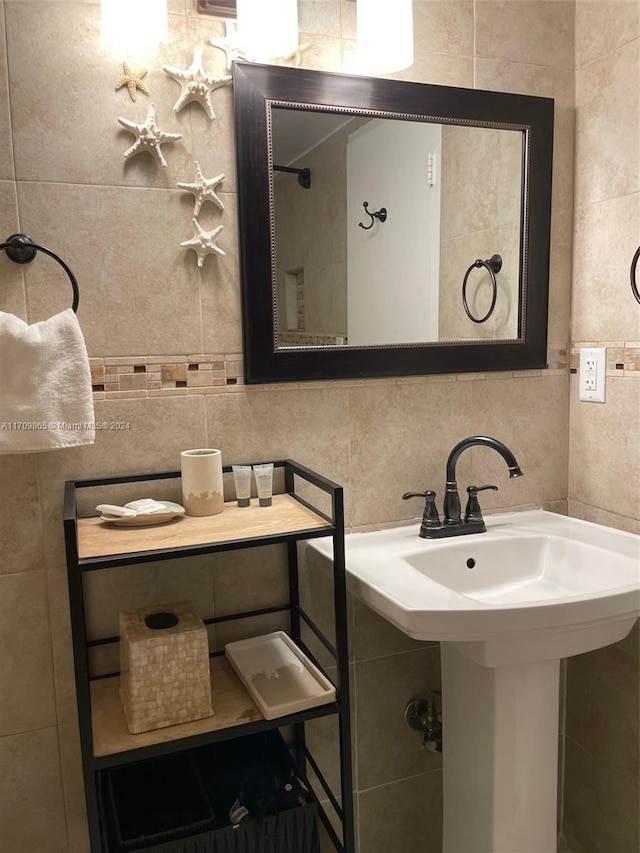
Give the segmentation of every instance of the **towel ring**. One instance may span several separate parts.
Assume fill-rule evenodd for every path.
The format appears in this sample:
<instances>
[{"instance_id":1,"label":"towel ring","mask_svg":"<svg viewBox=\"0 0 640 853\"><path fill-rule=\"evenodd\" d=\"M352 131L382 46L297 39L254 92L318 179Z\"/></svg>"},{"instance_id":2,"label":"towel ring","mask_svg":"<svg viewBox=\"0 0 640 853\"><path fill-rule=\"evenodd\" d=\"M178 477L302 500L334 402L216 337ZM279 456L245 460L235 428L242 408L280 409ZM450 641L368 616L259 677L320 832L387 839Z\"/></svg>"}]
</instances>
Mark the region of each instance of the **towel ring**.
<instances>
[{"instance_id":1,"label":"towel ring","mask_svg":"<svg viewBox=\"0 0 640 853\"><path fill-rule=\"evenodd\" d=\"M640 293L638 289L637 279L636 277L638 261L640 258L640 247L637 248L632 260L630 270L630 283L632 292L636 300L640 303Z\"/></svg>"},{"instance_id":2,"label":"towel ring","mask_svg":"<svg viewBox=\"0 0 640 853\"><path fill-rule=\"evenodd\" d=\"M462 297L464 310L471 321L478 324L485 322L490 317L494 310L497 298L497 288L496 273L500 272L502 265L502 259L499 254L495 254L486 260L478 259L471 264L465 274L462 287ZM493 291L491 304L485 316L481 318L477 318L472 314L468 305L466 291L468 278L472 270L481 267L485 267L489 273L491 278Z\"/></svg>"},{"instance_id":3,"label":"towel ring","mask_svg":"<svg viewBox=\"0 0 640 853\"><path fill-rule=\"evenodd\" d=\"M63 268L69 277L73 291L73 302L72 307L73 311L77 313L79 301L79 290L76 278L74 274L66 262L55 253L49 249L33 242L31 238L26 235L19 233L9 236L5 242L0 245L0 250L4 250L9 258L13 261L20 264L30 263L39 251L43 252L58 262Z\"/></svg>"}]
</instances>

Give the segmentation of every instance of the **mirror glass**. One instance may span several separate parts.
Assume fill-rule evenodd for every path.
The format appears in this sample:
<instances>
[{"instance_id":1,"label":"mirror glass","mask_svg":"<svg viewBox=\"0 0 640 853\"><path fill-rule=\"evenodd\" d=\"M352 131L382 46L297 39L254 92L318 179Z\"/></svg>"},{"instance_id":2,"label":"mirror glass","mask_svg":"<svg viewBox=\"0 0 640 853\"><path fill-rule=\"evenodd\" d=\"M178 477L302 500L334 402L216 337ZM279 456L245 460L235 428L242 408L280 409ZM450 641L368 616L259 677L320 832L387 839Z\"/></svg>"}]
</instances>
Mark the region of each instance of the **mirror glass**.
<instances>
[{"instance_id":1,"label":"mirror glass","mask_svg":"<svg viewBox=\"0 0 640 853\"><path fill-rule=\"evenodd\" d=\"M363 346L428 342L518 339L523 187L524 131L366 116L341 112L271 106L276 347ZM498 254L502 262L499 272L474 264ZM383 209L383 219L371 215Z\"/></svg>"},{"instance_id":2,"label":"mirror glass","mask_svg":"<svg viewBox=\"0 0 640 853\"><path fill-rule=\"evenodd\" d=\"M546 354L554 101L545 98L238 62L233 65L245 382L251 383L545 368Z\"/></svg>"}]
</instances>

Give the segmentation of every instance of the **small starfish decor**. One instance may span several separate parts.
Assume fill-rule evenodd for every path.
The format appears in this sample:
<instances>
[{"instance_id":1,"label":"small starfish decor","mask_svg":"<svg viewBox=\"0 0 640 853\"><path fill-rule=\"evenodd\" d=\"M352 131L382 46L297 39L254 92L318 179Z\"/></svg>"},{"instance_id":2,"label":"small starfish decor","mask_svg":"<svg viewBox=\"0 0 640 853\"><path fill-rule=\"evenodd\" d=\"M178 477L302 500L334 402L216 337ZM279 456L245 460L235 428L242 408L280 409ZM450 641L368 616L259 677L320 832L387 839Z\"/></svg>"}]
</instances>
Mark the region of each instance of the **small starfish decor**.
<instances>
[{"instance_id":1,"label":"small starfish decor","mask_svg":"<svg viewBox=\"0 0 640 853\"><path fill-rule=\"evenodd\" d=\"M226 254L220 247L216 245L216 239L222 230L224 226L220 225L215 228L211 231L207 231L202 228L197 219L192 220L195 231L194 237L189 240L182 242L181 246L195 249L198 259L198 267L201 268L207 255L214 253L224 256Z\"/></svg>"},{"instance_id":2,"label":"small starfish decor","mask_svg":"<svg viewBox=\"0 0 640 853\"><path fill-rule=\"evenodd\" d=\"M156 157L162 167L168 166L161 151L161 144L182 139L181 134L163 132L157 127L155 106L152 102L149 106L147 117L144 123L138 124L119 116L118 121L124 128L132 133L137 137L135 143L123 153L126 160L140 153L147 151Z\"/></svg>"},{"instance_id":3,"label":"small starfish decor","mask_svg":"<svg viewBox=\"0 0 640 853\"><path fill-rule=\"evenodd\" d=\"M116 81L115 88L116 91L125 86L127 87L131 100L136 102L136 90L138 89L145 94L149 94L148 88L143 80L147 73L147 69L134 70L129 68L127 64L123 63L124 74Z\"/></svg>"},{"instance_id":4,"label":"small starfish decor","mask_svg":"<svg viewBox=\"0 0 640 853\"><path fill-rule=\"evenodd\" d=\"M224 179L224 173L209 179L204 178L201 170L198 161L194 161L195 173L196 177L194 183L177 183L178 187L193 193L195 197L194 216L198 215L205 201L211 201L222 210L224 210L224 205L214 190Z\"/></svg>"},{"instance_id":5,"label":"small starfish decor","mask_svg":"<svg viewBox=\"0 0 640 853\"><path fill-rule=\"evenodd\" d=\"M301 44L286 56L279 57L273 61L285 64L292 61L295 67L300 67L302 59L301 53L309 48L309 43Z\"/></svg>"},{"instance_id":6,"label":"small starfish decor","mask_svg":"<svg viewBox=\"0 0 640 853\"><path fill-rule=\"evenodd\" d=\"M178 113L184 106L193 101L200 103L210 119L214 119L215 115L211 101L211 93L216 89L231 82L231 75L216 77L204 71L202 65L202 49L199 45L195 47L192 65L186 70L174 69L163 65L163 70L181 85L182 89L180 96L173 109Z\"/></svg>"},{"instance_id":7,"label":"small starfish decor","mask_svg":"<svg viewBox=\"0 0 640 853\"><path fill-rule=\"evenodd\" d=\"M227 70L231 69L233 61L237 59L243 59L247 61L251 61L242 50L239 44L238 39L237 24L233 21L225 21L225 39L210 39L210 44L225 52L226 58L226 66Z\"/></svg>"}]
</instances>

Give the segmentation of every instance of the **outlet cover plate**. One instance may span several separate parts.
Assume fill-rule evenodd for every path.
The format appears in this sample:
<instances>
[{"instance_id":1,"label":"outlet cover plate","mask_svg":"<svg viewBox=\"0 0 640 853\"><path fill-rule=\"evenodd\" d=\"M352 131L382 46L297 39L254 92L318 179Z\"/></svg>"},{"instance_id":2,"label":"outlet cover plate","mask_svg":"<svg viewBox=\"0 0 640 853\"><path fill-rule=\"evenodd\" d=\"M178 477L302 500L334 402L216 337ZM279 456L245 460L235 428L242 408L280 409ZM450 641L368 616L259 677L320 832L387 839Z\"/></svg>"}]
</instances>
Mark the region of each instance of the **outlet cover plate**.
<instances>
[{"instance_id":1,"label":"outlet cover plate","mask_svg":"<svg viewBox=\"0 0 640 853\"><path fill-rule=\"evenodd\" d=\"M584 401L605 403L606 353L606 348L581 348L580 353L579 386L579 400Z\"/></svg>"}]
</instances>

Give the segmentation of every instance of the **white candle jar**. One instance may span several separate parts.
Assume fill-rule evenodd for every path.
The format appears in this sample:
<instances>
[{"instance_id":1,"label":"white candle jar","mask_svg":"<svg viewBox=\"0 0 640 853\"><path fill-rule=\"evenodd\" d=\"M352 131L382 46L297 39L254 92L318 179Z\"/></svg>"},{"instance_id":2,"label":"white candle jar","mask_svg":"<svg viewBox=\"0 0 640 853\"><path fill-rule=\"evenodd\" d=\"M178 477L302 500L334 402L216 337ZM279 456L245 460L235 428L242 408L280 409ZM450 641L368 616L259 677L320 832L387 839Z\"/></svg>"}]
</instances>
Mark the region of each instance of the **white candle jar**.
<instances>
[{"instance_id":1,"label":"white candle jar","mask_svg":"<svg viewBox=\"0 0 640 853\"><path fill-rule=\"evenodd\" d=\"M222 457L220 449L194 449L181 452L182 494L183 503L187 515L194 516L209 516L222 512L224 505L223 478L222 469Z\"/></svg>"}]
</instances>

